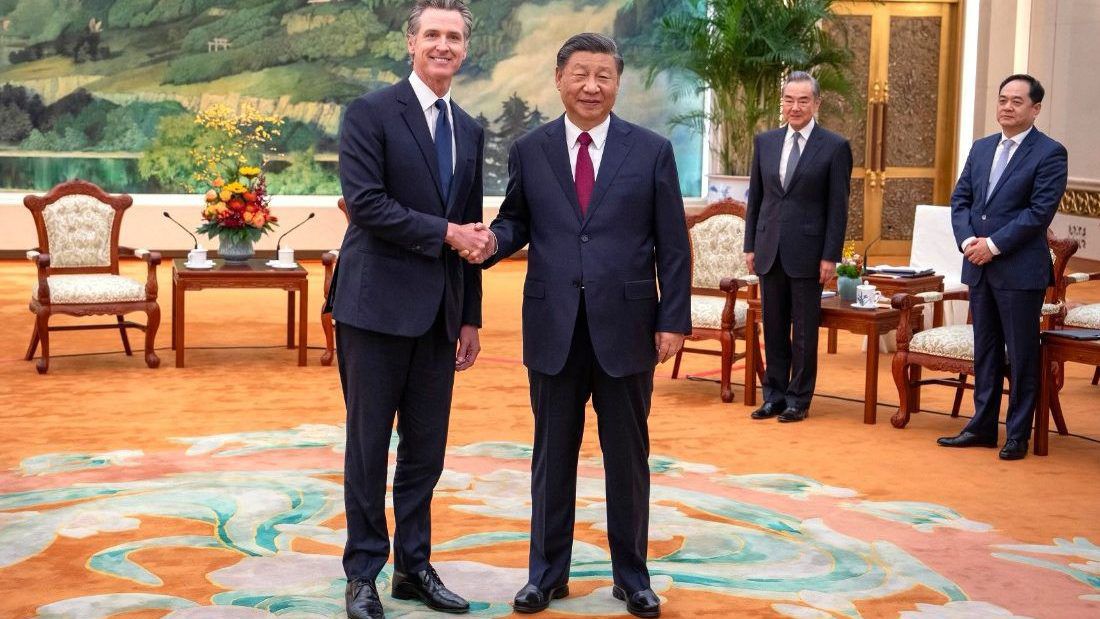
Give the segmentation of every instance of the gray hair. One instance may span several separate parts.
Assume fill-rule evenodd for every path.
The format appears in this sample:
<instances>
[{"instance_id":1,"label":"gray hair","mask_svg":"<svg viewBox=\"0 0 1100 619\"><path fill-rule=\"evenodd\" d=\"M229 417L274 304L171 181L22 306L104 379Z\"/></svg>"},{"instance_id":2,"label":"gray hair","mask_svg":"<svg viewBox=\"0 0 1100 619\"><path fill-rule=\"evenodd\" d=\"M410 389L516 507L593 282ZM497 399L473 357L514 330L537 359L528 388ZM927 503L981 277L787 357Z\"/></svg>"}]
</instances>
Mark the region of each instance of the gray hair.
<instances>
[{"instance_id":1,"label":"gray hair","mask_svg":"<svg viewBox=\"0 0 1100 619\"><path fill-rule=\"evenodd\" d=\"M473 23L473 15L464 0L417 0L410 10L407 22L406 36L414 36L419 32L421 15L427 9L437 9L447 11L457 11L461 16L465 25L464 39L469 40Z\"/></svg>"},{"instance_id":2,"label":"gray hair","mask_svg":"<svg viewBox=\"0 0 1100 619\"><path fill-rule=\"evenodd\" d=\"M812 86L813 95L815 99L820 99L820 87L817 79L807 72L803 71L792 71L783 80L780 93L785 92L786 87L793 82L809 82Z\"/></svg>"},{"instance_id":3,"label":"gray hair","mask_svg":"<svg viewBox=\"0 0 1100 619\"><path fill-rule=\"evenodd\" d=\"M580 33L569 38L558 51L556 59L556 66L559 71L563 69L571 56L578 52L586 52L611 55L615 61L618 74L622 74L624 67L624 60L614 39L605 35L597 33Z\"/></svg>"}]
</instances>

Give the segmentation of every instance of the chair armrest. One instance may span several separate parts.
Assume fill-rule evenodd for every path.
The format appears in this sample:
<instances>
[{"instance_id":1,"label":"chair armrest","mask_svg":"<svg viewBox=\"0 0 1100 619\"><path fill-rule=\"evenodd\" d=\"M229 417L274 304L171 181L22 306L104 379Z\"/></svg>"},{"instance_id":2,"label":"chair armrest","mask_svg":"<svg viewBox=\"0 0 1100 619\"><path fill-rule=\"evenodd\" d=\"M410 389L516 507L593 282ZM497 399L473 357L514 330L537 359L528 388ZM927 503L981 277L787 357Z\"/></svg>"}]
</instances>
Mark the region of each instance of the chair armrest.
<instances>
[{"instance_id":1,"label":"chair armrest","mask_svg":"<svg viewBox=\"0 0 1100 619\"><path fill-rule=\"evenodd\" d=\"M127 251L148 264L146 285L145 289L147 301L156 301L158 290L158 285L156 271L157 266L162 262L162 256L160 252L152 251L142 248Z\"/></svg>"},{"instance_id":2,"label":"chair armrest","mask_svg":"<svg viewBox=\"0 0 1100 619\"><path fill-rule=\"evenodd\" d=\"M897 293L891 297L891 307L899 310L900 314L896 337L899 350L907 350L909 342L916 330L916 326L922 324L923 315L914 316L916 308L920 312L919 306L929 303L934 303L947 300L968 300L969 296L968 290L943 293L932 291L913 294L903 293Z\"/></svg>"},{"instance_id":3,"label":"chair armrest","mask_svg":"<svg viewBox=\"0 0 1100 619\"><path fill-rule=\"evenodd\" d=\"M333 266L338 259L339 255L339 249L335 249L324 252L321 256L322 263L327 267Z\"/></svg>"},{"instance_id":4,"label":"chair armrest","mask_svg":"<svg viewBox=\"0 0 1100 619\"><path fill-rule=\"evenodd\" d=\"M1097 272L1089 273L1078 272L1069 274L1064 277L1064 285L1068 286L1072 284L1085 282L1089 281L1100 280L1100 271Z\"/></svg>"},{"instance_id":5,"label":"chair armrest","mask_svg":"<svg viewBox=\"0 0 1100 619\"><path fill-rule=\"evenodd\" d=\"M38 300L41 304L45 305L49 304L49 290L48 283L49 269L51 262L51 258L50 254L41 252L36 249L26 251L26 257L35 264L38 277Z\"/></svg>"},{"instance_id":6,"label":"chair armrest","mask_svg":"<svg viewBox=\"0 0 1100 619\"><path fill-rule=\"evenodd\" d=\"M720 282L719 288L726 293L735 292L739 289L744 288L751 288L759 285L759 277L756 275L748 275L742 278L723 278Z\"/></svg>"}]
</instances>

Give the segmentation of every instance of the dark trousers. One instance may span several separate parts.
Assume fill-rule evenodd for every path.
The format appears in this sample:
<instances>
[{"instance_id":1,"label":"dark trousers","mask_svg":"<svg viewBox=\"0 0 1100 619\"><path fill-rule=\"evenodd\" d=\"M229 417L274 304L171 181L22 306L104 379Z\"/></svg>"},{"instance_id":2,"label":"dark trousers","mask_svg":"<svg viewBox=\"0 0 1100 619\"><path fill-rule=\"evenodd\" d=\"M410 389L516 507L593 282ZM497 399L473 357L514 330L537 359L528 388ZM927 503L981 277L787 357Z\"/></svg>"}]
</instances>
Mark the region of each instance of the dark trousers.
<instances>
[{"instance_id":1,"label":"dark trousers","mask_svg":"<svg viewBox=\"0 0 1100 619\"><path fill-rule=\"evenodd\" d=\"M374 580L390 556L385 507L388 455L395 413L399 438L393 489L393 501L395 517L394 564L396 571L411 573L427 568L431 541L431 497L443 467L455 364L455 344L447 338L441 318L421 337L394 336L361 329L338 322L336 330L339 371L347 409L344 489L348 534L342 563L347 577Z\"/></svg>"},{"instance_id":2,"label":"dark trousers","mask_svg":"<svg viewBox=\"0 0 1100 619\"><path fill-rule=\"evenodd\" d=\"M765 378L762 388L765 402L788 407L808 408L815 390L817 369L818 331L820 323L822 286L817 278L794 278L786 275L778 255L769 272L759 275L766 361Z\"/></svg>"},{"instance_id":3,"label":"dark trousers","mask_svg":"<svg viewBox=\"0 0 1100 619\"><path fill-rule=\"evenodd\" d=\"M998 422L1006 368L1006 347L1010 389L1009 402L1006 418L1007 438L1026 441L1031 430L1039 386L1040 368L1040 319L1044 290L1005 290L989 286L983 277L977 286L970 286L970 304L975 342L974 416L964 429L982 437L994 439L998 436Z\"/></svg>"},{"instance_id":4,"label":"dark trousers","mask_svg":"<svg viewBox=\"0 0 1100 619\"><path fill-rule=\"evenodd\" d=\"M529 370L532 406L535 420L535 437L532 467L532 509L529 581L545 590L568 582L574 529L578 456L583 433L586 403L591 396L597 416L600 444L604 461L608 535L615 584L630 592L650 588L650 579L646 564L648 534L650 482L648 464L649 443L647 421L653 386L653 370L619 378L610 376L600 367L593 352L583 298L568 358L562 371L554 376Z\"/></svg>"}]
</instances>

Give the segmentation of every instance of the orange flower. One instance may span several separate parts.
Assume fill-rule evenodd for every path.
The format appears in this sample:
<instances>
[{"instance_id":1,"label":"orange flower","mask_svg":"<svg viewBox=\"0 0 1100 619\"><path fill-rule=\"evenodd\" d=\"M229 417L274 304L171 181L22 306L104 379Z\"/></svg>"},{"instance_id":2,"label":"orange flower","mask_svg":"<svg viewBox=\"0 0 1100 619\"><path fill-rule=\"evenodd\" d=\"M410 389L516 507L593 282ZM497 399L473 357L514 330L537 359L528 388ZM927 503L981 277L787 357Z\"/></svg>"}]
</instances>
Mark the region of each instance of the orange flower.
<instances>
[{"instance_id":1,"label":"orange flower","mask_svg":"<svg viewBox=\"0 0 1100 619\"><path fill-rule=\"evenodd\" d=\"M219 188L223 186L225 183L225 181L219 177L215 179L212 183L212 184L215 188Z\"/></svg>"},{"instance_id":2,"label":"orange flower","mask_svg":"<svg viewBox=\"0 0 1100 619\"><path fill-rule=\"evenodd\" d=\"M206 202L213 202L217 201L218 197L218 193L212 189L206 192L205 196Z\"/></svg>"}]
</instances>

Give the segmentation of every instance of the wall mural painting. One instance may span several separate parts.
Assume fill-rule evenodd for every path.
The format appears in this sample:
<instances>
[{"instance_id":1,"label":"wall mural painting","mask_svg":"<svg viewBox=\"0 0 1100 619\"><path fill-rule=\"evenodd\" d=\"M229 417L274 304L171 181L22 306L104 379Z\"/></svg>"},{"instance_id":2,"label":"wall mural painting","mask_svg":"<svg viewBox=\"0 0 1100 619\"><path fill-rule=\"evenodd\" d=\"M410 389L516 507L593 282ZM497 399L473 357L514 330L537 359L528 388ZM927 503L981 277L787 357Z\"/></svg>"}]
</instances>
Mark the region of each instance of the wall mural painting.
<instances>
[{"instance_id":1,"label":"wall mural painting","mask_svg":"<svg viewBox=\"0 0 1100 619\"><path fill-rule=\"evenodd\" d=\"M156 193L188 191L193 164L186 151L196 140L195 113L217 103L279 115L286 121L274 144L277 153L266 169L274 194L339 194L335 151L342 110L354 97L405 77L410 70L402 31L410 0L0 0L0 188L42 191L67 178L84 177L114 192ZM456 101L485 125L489 138L486 154L486 194L502 195L506 184L508 148L514 139L533 127L560 114L562 107L553 83L554 53L567 37L582 30L609 33L622 44L627 63L616 111L623 117L671 137L675 145L684 195L700 193L702 136L682 128L669 129L668 119L702 105L698 94L674 101L666 81L645 89L637 58L643 53L654 24L674 0L470 0L476 21L468 58L455 84Z\"/></svg>"}]
</instances>

